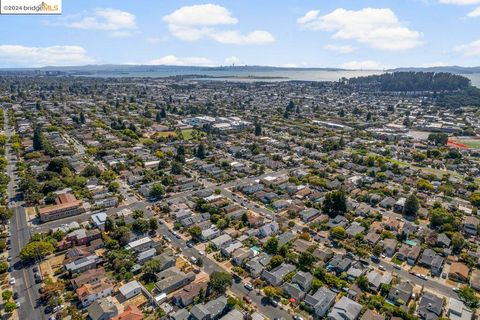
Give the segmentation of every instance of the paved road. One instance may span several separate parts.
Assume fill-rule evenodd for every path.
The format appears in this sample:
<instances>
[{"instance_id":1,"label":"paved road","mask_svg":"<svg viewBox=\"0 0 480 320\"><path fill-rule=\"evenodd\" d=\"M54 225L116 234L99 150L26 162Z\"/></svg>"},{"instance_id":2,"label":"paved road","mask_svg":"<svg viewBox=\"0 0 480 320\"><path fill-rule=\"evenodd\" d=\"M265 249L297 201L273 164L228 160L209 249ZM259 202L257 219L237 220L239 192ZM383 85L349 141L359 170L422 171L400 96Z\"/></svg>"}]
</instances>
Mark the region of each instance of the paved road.
<instances>
[{"instance_id":1,"label":"paved road","mask_svg":"<svg viewBox=\"0 0 480 320\"><path fill-rule=\"evenodd\" d=\"M30 230L27 221L25 209L16 192L16 183L17 175L14 171L16 164L12 159L11 147L9 143L5 146L5 153L8 160L7 170L7 174L10 178L7 190L9 200L9 204L13 210L14 214L10 221L11 247L8 254L13 258L9 265L13 267L10 275L16 279L16 283L13 287L14 292L18 292L19 296L20 308L17 310L18 318L24 320L35 319L44 319L46 318L37 302L39 298L38 290L40 285L35 284L33 273L33 266L25 267L22 266L18 257L20 251L28 242L30 238ZM8 120L6 118L5 126L5 130L7 137L11 137L13 133L9 126Z\"/></svg>"},{"instance_id":2,"label":"paved road","mask_svg":"<svg viewBox=\"0 0 480 320\"><path fill-rule=\"evenodd\" d=\"M274 307L271 305L262 301L263 295L257 294L256 290L248 291L241 282L238 283L234 282L230 289L232 292L240 298L247 295L251 298L253 303L261 313L265 315L270 319L278 318L291 319L293 318L285 311L278 307ZM203 264L202 268L206 273L210 274L215 271L226 271L214 261L204 255L200 255L198 250L195 248L190 248L186 246L186 242L182 239L178 239L172 234L170 229L165 224L160 224L158 230L161 234L166 236L171 240L171 244L176 247L179 248L184 256L189 257L202 258Z\"/></svg>"}]
</instances>

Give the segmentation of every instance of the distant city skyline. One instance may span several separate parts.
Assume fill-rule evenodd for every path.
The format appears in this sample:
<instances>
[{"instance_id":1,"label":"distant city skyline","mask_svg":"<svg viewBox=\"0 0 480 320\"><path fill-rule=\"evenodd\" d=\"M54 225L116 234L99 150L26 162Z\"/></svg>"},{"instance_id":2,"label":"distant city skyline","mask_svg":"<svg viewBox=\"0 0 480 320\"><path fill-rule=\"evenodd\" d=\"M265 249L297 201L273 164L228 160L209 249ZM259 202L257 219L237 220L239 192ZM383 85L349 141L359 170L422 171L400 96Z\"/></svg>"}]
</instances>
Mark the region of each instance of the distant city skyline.
<instances>
[{"instance_id":1,"label":"distant city skyline","mask_svg":"<svg viewBox=\"0 0 480 320\"><path fill-rule=\"evenodd\" d=\"M122 1L92 0L79 1L63 0L61 16L16 16L0 15L0 67L73 66L91 64L138 64L203 66L238 65L254 65L288 67L328 67L352 69L384 69L400 67L424 67L453 65L466 66L480 66L480 4L480 0L403 0L275 1L271 0L257 1L152 1L126 0Z\"/></svg>"}]
</instances>

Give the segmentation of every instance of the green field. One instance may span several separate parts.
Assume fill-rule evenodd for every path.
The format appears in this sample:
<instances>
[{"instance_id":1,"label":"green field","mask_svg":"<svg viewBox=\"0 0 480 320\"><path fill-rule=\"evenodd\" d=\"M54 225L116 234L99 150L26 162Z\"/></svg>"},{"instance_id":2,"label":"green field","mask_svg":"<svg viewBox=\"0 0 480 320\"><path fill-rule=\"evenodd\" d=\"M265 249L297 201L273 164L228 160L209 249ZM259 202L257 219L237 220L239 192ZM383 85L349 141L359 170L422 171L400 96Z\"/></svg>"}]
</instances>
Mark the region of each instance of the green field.
<instances>
[{"instance_id":1,"label":"green field","mask_svg":"<svg viewBox=\"0 0 480 320\"><path fill-rule=\"evenodd\" d=\"M470 139L472 140L459 140L459 142L464 144L468 146L471 149L479 150L480 148L480 140L474 139Z\"/></svg>"}]
</instances>

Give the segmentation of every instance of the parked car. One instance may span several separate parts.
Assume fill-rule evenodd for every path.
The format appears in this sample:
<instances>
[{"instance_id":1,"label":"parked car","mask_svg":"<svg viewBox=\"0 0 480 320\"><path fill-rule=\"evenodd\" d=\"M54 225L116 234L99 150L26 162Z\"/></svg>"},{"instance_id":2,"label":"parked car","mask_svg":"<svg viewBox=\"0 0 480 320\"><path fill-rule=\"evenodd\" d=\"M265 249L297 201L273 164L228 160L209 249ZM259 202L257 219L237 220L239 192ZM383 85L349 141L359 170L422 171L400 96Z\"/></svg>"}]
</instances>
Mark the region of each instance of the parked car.
<instances>
[{"instance_id":1,"label":"parked car","mask_svg":"<svg viewBox=\"0 0 480 320\"><path fill-rule=\"evenodd\" d=\"M12 285L14 285L16 282L15 278L13 277L9 280L9 284Z\"/></svg>"},{"instance_id":2,"label":"parked car","mask_svg":"<svg viewBox=\"0 0 480 320\"><path fill-rule=\"evenodd\" d=\"M379 265L379 269L383 271L387 270L386 269L383 265Z\"/></svg>"},{"instance_id":3,"label":"parked car","mask_svg":"<svg viewBox=\"0 0 480 320\"><path fill-rule=\"evenodd\" d=\"M252 303L252 299L250 297L246 296L244 296L243 299L246 303L251 304Z\"/></svg>"},{"instance_id":4,"label":"parked car","mask_svg":"<svg viewBox=\"0 0 480 320\"><path fill-rule=\"evenodd\" d=\"M244 286L246 289L250 291L254 289L253 285L250 283L245 283Z\"/></svg>"}]
</instances>

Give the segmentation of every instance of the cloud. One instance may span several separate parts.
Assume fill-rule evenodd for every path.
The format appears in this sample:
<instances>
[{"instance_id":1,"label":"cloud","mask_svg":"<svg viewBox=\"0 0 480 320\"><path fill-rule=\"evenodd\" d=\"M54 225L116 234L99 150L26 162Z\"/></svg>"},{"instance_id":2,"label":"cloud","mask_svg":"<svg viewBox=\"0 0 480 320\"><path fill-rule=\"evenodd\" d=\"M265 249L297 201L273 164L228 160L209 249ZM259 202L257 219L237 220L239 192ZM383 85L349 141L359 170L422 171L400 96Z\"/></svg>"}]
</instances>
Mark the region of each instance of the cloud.
<instances>
[{"instance_id":1,"label":"cloud","mask_svg":"<svg viewBox=\"0 0 480 320\"><path fill-rule=\"evenodd\" d=\"M168 27L173 36L184 41L195 41L205 38L209 38L221 43L228 44L244 45L255 44L264 44L274 42L274 38L269 32L261 30L255 30L244 35L236 30L223 30L222 27L229 25L234 25L238 23L238 19L234 17L228 9L219 5L211 4L202 4L200 5L184 6L163 17L163 20L168 23Z\"/></svg>"},{"instance_id":2,"label":"cloud","mask_svg":"<svg viewBox=\"0 0 480 320\"><path fill-rule=\"evenodd\" d=\"M480 7L478 7L476 8L467 14L467 16L472 18L475 17L480 17Z\"/></svg>"},{"instance_id":3,"label":"cloud","mask_svg":"<svg viewBox=\"0 0 480 320\"><path fill-rule=\"evenodd\" d=\"M203 57L178 57L174 55L167 55L151 61L150 60L149 64L158 65L166 65L187 66L213 66L214 62L207 58Z\"/></svg>"},{"instance_id":4,"label":"cloud","mask_svg":"<svg viewBox=\"0 0 480 320\"><path fill-rule=\"evenodd\" d=\"M156 44L167 41L168 39L167 35L162 37L146 37L145 36L144 41L150 44Z\"/></svg>"},{"instance_id":5,"label":"cloud","mask_svg":"<svg viewBox=\"0 0 480 320\"><path fill-rule=\"evenodd\" d=\"M237 65L241 63L241 62L240 58L239 58L235 56L233 56L225 58L225 63L230 64L228 65L232 65L236 64Z\"/></svg>"},{"instance_id":6,"label":"cloud","mask_svg":"<svg viewBox=\"0 0 480 320\"><path fill-rule=\"evenodd\" d=\"M99 30L109 32L111 36L119 37L131 35L131 32L137 28L136 23L136 16L128 12L109 8L98 8L94 10L93 14L85 16L67 16L60 22L51 24L54 25L61 25L70 28L86 30Z\"/></svg>"},{"instance_id":7,"label":"cloud","mask_svg":"<svg viewBox=\"0 0 480 320\"><path fill-rule=\"evenodd\" d=\"M39 47L30 47L19 45L0 45L0 60L20 66L29 67L55 66L76 65L81 65L94 62L94 59L87 56L85 48L78 46L61 46Z\"/></svg>"},{"instance_id":8,"label":"cloud","mask_svg":"<svg viewBox=\"0 0 480 320\"><path fill-rule=\"evenodd\" d=\"M325 44L324 49L331 51L332 51L343 54L351 53L355 51L357 49L353 47L348 45L344 45L340 46L338 45L326 45Z\"/></svg>"},{"instance_id":9,"label":"cloud","mask_svg":"<svg viewBox=\"0 0 480 320\"><path fill-rule=\"evenodd\" d=\"M275 41L274 37L268 32L264 31L254 31L249 33L245 35L240 34L238 31L225 31L221 32L217 32L210 34L213 39L221 43L228 44L235 44L239 45L250 44L263 44L270 43Z\"/></svg>"},{"instance_id":10,"label":"cloud","mask_svg":"<svg viewBox=\"0 0 480 320\"><path fill-rule=\"evenodd\" d=\"M477 40L466 44L460 45L454 48L454 51L468 57L475 56L480 56L480 40Z\"/></svg>"},{"instance_id":11,"label":"cloud","mask_svg":"<svg viewBox=\"0 0 480 320\"><path fill-rule=\"evenodd\" d=\"M376 61L370 60L365 60L363 61L352 61L346 62L342 64L342 68L356 70L362 69L365 70L380 70L389 68L389 66Z\"/></svg>"},{"instance_id":12,"label":"cloud","mask_svg":"<svg viewBox=\"0 0 480 320\"><path fill-rule=\"evenodd\" d=\"M469 5L480 4L480 0L439 0L439 3L444 4L465 5Z\"/></svg>"},{"instance_id":13,"label":"cloud","mask_svg":"<svg viewBox=\"0 0 480 320\"><path fill-rule=\"evenodd\" d=\"M319 30L324 31L333 32L332 38L336 39L353 40L376 49L392 51L404 50L413 48L421 44L420 38L421 34L404 26L398 19L394 12L388 8L379 9L375 8L366 8L356 11L339 8L330 13L322 16L321 17L319 11L313 10L308 12L303 16L297 19L298 24L303 28L315 31Z\"/></svg>"}]
</instances>

